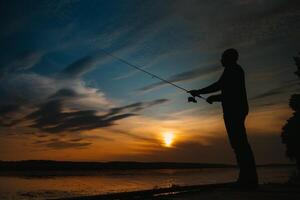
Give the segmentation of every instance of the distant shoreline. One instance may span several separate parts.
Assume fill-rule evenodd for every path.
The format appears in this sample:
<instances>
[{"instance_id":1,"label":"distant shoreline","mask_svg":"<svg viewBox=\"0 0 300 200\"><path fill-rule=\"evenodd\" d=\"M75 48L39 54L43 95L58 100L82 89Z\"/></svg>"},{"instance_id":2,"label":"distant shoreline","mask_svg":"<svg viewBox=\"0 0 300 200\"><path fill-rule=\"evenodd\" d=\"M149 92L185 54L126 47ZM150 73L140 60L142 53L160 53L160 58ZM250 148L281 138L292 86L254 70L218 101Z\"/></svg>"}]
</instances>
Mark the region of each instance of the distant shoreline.
<instances>
[{"instance_id":1,"label":"distant shoreline","mask_svg":"<svg viewBox=\"0 0 300 200\"><path fill-rule=\"evenodd\" d=\"M41 160L28 160L26 161L0 161L0 171L33 171L40 170L38 171L62 170L60 171L69 170L128 170L132 169L136 170L141 169L192 169L215 168L235 168L236 165L225 164L213 163L190 163L168 162L128 162L124 161L102 162L83 162L63 161ZM279 167L296 166L293 164L268 164L264 165L259 165L256 167Z\"/></svg>"}]
</instances>

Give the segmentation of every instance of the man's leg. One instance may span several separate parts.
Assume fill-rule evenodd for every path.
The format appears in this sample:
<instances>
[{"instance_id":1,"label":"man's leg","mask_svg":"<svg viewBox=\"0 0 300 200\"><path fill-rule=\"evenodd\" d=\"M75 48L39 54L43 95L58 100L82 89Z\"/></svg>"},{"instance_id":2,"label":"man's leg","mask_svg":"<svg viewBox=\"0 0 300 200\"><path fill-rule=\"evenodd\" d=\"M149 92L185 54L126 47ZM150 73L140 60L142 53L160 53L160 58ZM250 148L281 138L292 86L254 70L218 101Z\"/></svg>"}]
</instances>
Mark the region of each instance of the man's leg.
<instances>
[{"instance_id":1,"label":"man's leg","mask_svg":"<svg viewBox=\"0 0 300 200\"><path fill-rule=\"evenodd\" d=\"M224 115L224 119L226 128L230 142L236 156L237 162L238 165L240 170L238 182L242 184L247 184L256 185L258 181L255 163L253 153L247 139L246 130L244 124L245 117L244 119L244 117L229 115Z\"/></svg>"}]
</instances>

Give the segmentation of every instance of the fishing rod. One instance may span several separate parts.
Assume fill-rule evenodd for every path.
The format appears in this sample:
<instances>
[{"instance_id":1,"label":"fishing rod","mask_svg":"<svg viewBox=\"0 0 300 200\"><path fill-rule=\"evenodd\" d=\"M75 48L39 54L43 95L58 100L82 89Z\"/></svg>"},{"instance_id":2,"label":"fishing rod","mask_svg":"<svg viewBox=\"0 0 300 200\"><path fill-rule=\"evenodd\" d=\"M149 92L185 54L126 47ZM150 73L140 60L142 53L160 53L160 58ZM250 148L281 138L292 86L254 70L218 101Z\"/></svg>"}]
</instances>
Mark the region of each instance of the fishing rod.
<instances>
[{"instance_id":1,"label":"fishing rod","mask_svg":"<svg viewBox=\"0 0 300 200\"><path fill-rule=\"evenodd\" d=\"M103 49L100 50L105 53L107 55L125 64L149 75L153 78L156 78L179 89L185 92L189 93L190 92L186 89L180 86L173 83L172 82L162 78L148 71L144 70L142 66L133 64L107 51ZM188 102L190 102L197 103L197 102L195 98L196 97L206 100L206 98L200 95L194 95L196 96L192 96L188 97Z\"/></svg>"}]
</instances>

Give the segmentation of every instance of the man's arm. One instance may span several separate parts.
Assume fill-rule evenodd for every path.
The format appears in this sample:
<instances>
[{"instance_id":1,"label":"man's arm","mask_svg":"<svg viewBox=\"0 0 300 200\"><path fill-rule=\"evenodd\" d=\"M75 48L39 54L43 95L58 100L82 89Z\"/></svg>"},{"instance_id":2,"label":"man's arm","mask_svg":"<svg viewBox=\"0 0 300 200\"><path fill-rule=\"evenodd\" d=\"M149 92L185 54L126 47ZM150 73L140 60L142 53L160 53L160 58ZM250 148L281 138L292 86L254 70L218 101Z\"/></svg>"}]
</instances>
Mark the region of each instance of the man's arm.
<instances>
[{"instance_id":1,"label":"man's arm","mask_svg":"<svg viewBox=\"0 0 300 200\"><path fill-rule=\"evenodd\" d=\"M212 84L204 88L197 90L192 90L188 92L193 96L196 96L202 94L206 94L216 92L220 90L221 90L222 81L224 74L224 72L221 77L220 76L219 80Z\"/></svg>"},{"instance_id":2,"label":"man's arm","mask_svg":"<svg viewBox=\"0 0 300 200\"><path fill-rule=\"evenodd\" d=\"M222 79L219 79L219 80L212 84L208 86L198 90L198 93L201 94L206 94L216 92L220 90L221 90L221 82L220 80Z\"/></svg>"}]
</instances>

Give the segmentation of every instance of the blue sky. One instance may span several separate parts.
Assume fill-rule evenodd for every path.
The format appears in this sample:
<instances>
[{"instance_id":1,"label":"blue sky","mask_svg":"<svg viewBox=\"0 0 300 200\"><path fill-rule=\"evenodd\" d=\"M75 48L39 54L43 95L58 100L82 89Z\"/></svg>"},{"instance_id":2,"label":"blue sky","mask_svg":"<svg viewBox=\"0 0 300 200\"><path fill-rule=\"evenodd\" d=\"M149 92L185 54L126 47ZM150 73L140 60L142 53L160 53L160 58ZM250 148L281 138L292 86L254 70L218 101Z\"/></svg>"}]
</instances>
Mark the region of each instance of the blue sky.
<instances>
[{"instance_id":1,"label":"blue sky","mask_svg":"<svg viewBox=\"0 0 300 200\"><path fill-rule=\"evenodd\" d=\"M207 125L211 131L222 132L221 109L219 105L209 105L200 100L198 104L188 104L185 93L136 70L104 54L102 49L154 73L187 89L201 88L216 80L223 70L219 62L220 56L225 49L233 47L240 51L240 62L246 73L248 94L251 112L248 129L255 145L258 140L255 136L270 137L276 142L267 144L265 149L276 149L281 142L275 139L280 132L280 127L288 117L289 113L287 105L289 95L298 89L296 78L293 74L295 67L292 57L297 55L300 49L299 37L300 23L299 2L286 0L274 0L194 1L140 1L136 0L122 1L93 1L68 0L64 1L1 1L1 6L0 61L0 84L1 136L7 144L18 145L26 143L25 147L18 150L28 152L24 157L16 155L9 146L3 148L0 159L40 159L47 148L54 152L49 158L62 159L57 152L65 152L72 150L83 152L81 157L71 156L71 160L85 159L90 160L135 159L145 160L145 156L151 154L146 160L159 160L164 158L157 157L157 151L168 151L165 156L171 157L171 161L180 161L184 159L172 155L181 148L187 148L189 143L197 145L197 151L203 151L202 144L215 146L217 139L203 140L197 133L205 130L198 130L203 124L204 119L211 119ZM178 138L185 138L171 149L165 150L159 145L145 153L144 144L142 153L119 144L121 130L127 134L127 144L137 142L141 139L151 142L158 133L148 127L157 127L157 132L166 129L178 130ZM101 152L93 157L86 156L95 148L95 144L102 146L111 144L123 146L118 153ZM257 127L253 119L258 115L267 122ZM212 161L230 162L230 156L224 160L212 155ZM138 127L144 122L148 126L144 134ZM177 124L192 123L188 130ZM188 157L185 161L207 161ZM109 134L98 133L92 134L93 131L109 131ZM285 161L283 156L277 160L270 157L270 161ZM229 151L228 145L224 143L223 147ZM266 126L274 123L274 129ZM122 151L131 152L126 155L121 154ZM225 138L224 135L216 138Z\"/></svg>"}]
</instances>

